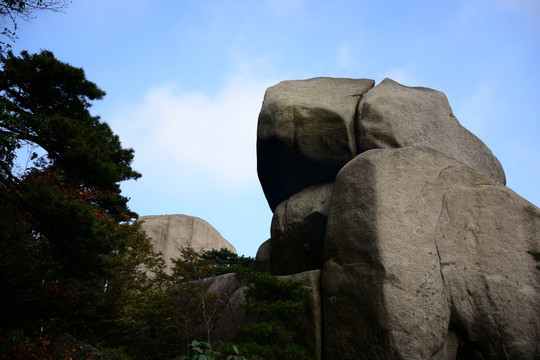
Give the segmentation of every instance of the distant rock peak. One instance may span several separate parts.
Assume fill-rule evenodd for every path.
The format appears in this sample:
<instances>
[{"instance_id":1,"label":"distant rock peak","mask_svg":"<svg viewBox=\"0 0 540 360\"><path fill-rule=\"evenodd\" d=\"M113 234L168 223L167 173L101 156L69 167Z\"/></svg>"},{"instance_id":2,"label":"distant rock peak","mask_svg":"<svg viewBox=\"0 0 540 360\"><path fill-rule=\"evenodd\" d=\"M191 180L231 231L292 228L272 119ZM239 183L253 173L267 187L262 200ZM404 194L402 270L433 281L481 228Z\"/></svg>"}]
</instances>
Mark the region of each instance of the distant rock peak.
<instances>
[{"instance_id":1,"label":"distant rock peak","mask_svg":"<svg viewBox=\"0 0 540 360\"><path fill-rule=\"evenodd\" d=\"M151 239L154 249L162 252L169 272L172 265L171 258L181 258L181 249L189 247L198 252L224 248L236 253L234 246L221 236L219 232L206 221L197 217L179 214L177 215L153 215L140 217L142 228Z\"/></svg>"}]
</instances>

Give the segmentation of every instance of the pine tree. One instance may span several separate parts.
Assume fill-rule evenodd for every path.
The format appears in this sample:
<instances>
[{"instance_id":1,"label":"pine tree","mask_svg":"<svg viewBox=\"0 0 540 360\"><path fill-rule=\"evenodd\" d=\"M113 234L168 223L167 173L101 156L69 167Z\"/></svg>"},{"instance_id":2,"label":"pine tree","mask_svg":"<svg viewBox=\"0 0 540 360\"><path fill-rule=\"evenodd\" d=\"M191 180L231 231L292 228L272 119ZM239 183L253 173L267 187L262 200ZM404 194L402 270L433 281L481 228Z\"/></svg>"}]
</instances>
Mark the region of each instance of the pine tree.
<instances>
[{"instance_id":1,"label":"pine tree","mask_svg":"<svg viewBox=\"0 0 540 360\"><path fill-rule=\"evenodd\" d=\"M106 278L114 264L114 255L125 247L125 229L120 225L138 217L127 206L128 199L120 194L120 182L141 176L131 168L134 150L122 148L120 141L107 124L89 113L92 101L100 99L106 94L86 78L83 70L57 60L50 51L31 55L24 51L19 58L10 52L0 58L0 213L0 306L3 310L0 321L3 325L32 323L46 314L53 316L55 311L61 311L61 306L55 306L55 300L73 297L69 284L75 279Z\"/></svg>"}]
</instances>

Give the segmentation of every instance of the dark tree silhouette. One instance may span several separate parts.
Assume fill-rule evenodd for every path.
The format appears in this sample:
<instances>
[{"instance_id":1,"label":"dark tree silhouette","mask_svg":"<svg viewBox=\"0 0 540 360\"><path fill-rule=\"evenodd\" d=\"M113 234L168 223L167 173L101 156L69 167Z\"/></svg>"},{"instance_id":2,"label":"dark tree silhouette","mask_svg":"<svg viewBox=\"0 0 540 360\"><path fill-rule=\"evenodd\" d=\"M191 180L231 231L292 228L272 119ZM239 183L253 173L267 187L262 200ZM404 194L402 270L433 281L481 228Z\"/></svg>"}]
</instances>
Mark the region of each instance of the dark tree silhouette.
<instances>
[{"instance_id":1,"label":"dark tree silhouette","mask_svg":"<svg viewBox=\"0 0 540 360\"><path fill-rule=\"evenodd\" d=\"M89 113L91 101L100 99L106 94L86 78L83 70L57 60L50 51L31 55L24 51L19 58L10 52L0 58L0 232L0 306L3 310L0 323L7 325L11 319L20 325L23 318L34 319L53 303L53 298L67 294L71 279L103 278L114 265L111 261L126 246L126 229L121 225L137 217L127 206L128 199L120 194L119 182L140 177L131 167L134 150L122 148L120 141L107 124Z\"/></svg>"}]
</instances>

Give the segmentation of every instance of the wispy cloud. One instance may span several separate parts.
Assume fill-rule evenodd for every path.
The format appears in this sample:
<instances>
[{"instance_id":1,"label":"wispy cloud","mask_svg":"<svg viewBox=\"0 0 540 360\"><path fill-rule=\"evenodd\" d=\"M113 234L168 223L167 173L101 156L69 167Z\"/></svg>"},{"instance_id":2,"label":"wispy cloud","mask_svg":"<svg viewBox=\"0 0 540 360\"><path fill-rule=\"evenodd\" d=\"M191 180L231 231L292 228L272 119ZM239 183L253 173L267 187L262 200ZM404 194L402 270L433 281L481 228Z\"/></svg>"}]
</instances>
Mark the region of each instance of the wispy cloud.
<instances>
[{"instance_id":1,"label":"wispy cloud","mask_svg":"<svg viewBox=\"0 0 540 360\"><path fill-rule=\"evenodd\" d=\"M169 176L174 176L188 182L195 183L203 179L232 190L239 187L258 183L256 172L256 125L265 89L272 84L268 81L249 78L233 78L214 97L202 93L178 91L174 83L155 87L148 91L141 102L121 109L113 118L111 124L126 146L134 148L136 152L135 168L143 173L156 173L168 169Z\"/></svg>"}]
</instances>

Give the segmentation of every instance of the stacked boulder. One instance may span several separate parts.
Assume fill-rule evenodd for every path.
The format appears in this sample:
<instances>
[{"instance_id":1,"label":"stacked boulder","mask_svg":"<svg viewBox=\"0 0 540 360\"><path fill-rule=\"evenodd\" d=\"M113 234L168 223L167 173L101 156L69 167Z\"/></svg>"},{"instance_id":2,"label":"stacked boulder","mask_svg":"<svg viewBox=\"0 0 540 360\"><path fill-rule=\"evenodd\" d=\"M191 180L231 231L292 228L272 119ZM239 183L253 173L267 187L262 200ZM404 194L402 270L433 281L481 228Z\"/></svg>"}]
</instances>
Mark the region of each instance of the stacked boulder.
<instances>
[{"instance_id":1,"label":"stacked boulder","mask_svg":"<svg viewBox=\"0 0 540 360\"><path fill-rule=\"evenodd\" d=\"M270 207L274 213L271 228L271 239L262 245L257 256L258 265L277 275L290 275L318 271L320 280L310 302L321 304L313 323L314 338L321 339L314 354L316 358L339 359L536 359L540 358L540 271L534 255L540 251L540 209L520 197L505 186L505 175L500 163L482 141L461 126L453 114L445 95L432 89L406 87L387 78L375 87L374 80L356 79L315 78L310 80L286 81L267 89L259 118L257 148L259 178Z\"/></svg>"}]
</instances>

